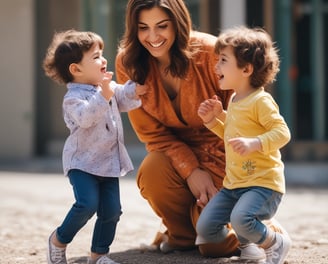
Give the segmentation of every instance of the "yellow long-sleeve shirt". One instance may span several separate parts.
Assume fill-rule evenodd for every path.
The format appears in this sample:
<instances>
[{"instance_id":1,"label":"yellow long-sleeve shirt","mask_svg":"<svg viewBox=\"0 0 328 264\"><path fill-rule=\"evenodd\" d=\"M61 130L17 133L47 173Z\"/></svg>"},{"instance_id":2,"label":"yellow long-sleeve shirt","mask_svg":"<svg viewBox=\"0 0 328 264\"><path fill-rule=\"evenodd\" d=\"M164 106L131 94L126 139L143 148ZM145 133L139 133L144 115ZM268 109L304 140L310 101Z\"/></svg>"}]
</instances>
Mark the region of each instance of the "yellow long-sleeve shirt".
<instances>
[{"instance_id":1,"label":"yellow long-sleeve shirt","mask_svg":"<svg viewBox=\"0 0 328 264\"><path fill-rule=\"evenodd\" d=\"M230 189L254 186L260 186L272 189L281 193L285 193L284 165L281 159L280 148L287 144L290 139L290 131L282 116L280 115L278 107L271 95L260 88L245 98L237 102L231 101L228 106L226 119L224 123L218 119L216 119L206 125L209 129L219 136L224 139L226 154L226 176L224 179L223 186ZM248 155L242 156L233 151L231 146L228 143L228 139L237 137L258 137L262 145L262 151L257 151Z\"/></svg>"}]
</instances>

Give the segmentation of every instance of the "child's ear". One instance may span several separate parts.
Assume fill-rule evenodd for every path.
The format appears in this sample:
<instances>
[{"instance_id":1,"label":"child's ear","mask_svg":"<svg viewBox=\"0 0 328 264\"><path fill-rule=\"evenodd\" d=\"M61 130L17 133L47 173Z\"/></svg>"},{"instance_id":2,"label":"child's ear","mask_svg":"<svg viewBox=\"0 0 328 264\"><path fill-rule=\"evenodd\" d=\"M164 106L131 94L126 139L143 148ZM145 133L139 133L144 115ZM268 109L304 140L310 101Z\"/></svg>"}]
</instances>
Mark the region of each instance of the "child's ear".
<instances>
[{"instance_id":1,"label":"child's ear","mask_svg":"<svg viewBox=\"0 0 328 264\"><path fill-rule=\"evenodd\" d=\"M74 76L78 76L82 73L80 69L78 64L74 63L73 63L69 65L69 69L70 73Z\"/></svg>"},{"instance_id":2,"label":"child's ear","mask_svg":"<svg viewBox=\"0 0 328 264\"><path fill-rule=\"evenodd\" d=\"M252 64L248 64L244 67L243 72L245 75L246 76L248 77L249 76L252 74L254 69Z\"/></svg>"}]
</instances>

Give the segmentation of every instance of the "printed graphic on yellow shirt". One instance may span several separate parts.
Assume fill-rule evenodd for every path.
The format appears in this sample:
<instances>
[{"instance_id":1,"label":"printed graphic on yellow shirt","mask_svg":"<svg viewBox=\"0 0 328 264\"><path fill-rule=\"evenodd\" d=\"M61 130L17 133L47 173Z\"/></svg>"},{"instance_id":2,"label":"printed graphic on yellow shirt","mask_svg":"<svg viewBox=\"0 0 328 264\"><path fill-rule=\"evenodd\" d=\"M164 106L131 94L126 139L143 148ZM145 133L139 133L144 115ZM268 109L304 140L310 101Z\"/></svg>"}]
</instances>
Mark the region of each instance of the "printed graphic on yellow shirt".
<instances>
[{"instance_id":1,"label":"printed graphic on yellow shirt","mask_svg":"<svg viewBox=\"0 0 328 264\"><path fill-rule=\"evenodd\" d=\"M246 171L247 173L247 175L251 175L255 173L256 165L255 166L256 162L257 161L248 160L244 162L243 163L242 169Z\"/></svg>"}]
</instances>

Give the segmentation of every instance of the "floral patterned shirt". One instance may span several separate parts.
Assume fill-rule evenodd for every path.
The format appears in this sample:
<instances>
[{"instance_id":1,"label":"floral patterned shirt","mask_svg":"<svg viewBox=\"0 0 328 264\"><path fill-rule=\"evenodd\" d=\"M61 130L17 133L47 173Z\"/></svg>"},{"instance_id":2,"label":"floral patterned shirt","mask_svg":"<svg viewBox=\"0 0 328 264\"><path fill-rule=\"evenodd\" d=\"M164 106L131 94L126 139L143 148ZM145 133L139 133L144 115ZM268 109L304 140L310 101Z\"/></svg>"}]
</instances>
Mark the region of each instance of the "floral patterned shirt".
<instances>
[{"instance_id":1,"label":"floral patterned shirt","mask_svg":"<svg viewBox=\"0 0 328 264\"><path fill-rule=\"evenodd\" d=\"M126 112L138 107L141 105L141 101L135 98L135 83L131 81L126 82L123 86L113 81L110 84L115 93L109 102L102 96L100 88L92 85L76 83L67 83L68 90L64 97L63 104L63 110L64 120L70 132L70 134L66 140L63 151L63 168L66 176L71 169L78 169L98 176L109 177L116 177L123 176L133 169L132 163L124 144L123 129L120 112Z\"/></svg>"}]
</instances>

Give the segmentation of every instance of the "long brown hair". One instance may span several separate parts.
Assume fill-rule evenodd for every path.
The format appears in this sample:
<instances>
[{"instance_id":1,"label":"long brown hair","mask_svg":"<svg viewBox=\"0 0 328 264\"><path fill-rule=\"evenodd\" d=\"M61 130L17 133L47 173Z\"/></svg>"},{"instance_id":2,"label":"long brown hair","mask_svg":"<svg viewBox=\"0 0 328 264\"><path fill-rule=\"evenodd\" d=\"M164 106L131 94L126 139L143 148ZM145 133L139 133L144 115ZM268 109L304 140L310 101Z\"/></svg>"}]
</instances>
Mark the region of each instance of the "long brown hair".
<instances>
[{"instance_id":1,"label":"long brown hair","mask_svg":"<svg viewBox=\"0 0 328 264\"><path fill-rule=\"evenodd\" d=\"M189 12L183 0L129 0L126 9L125 28L125 32L118 48L123 51L122 63L131 79L139 83L144 83L149 70L149 59L151 55L149 53L141 44L138 39L138 23L139 15L142 10L158 7L168 14L174 25L176 36L175 40L170 50L170 56L171 62L167 69L173 76L183 78L186 74L188 69L191 53L189 50L189 40L192 24Z\"/></svg>"}]
</instances>

